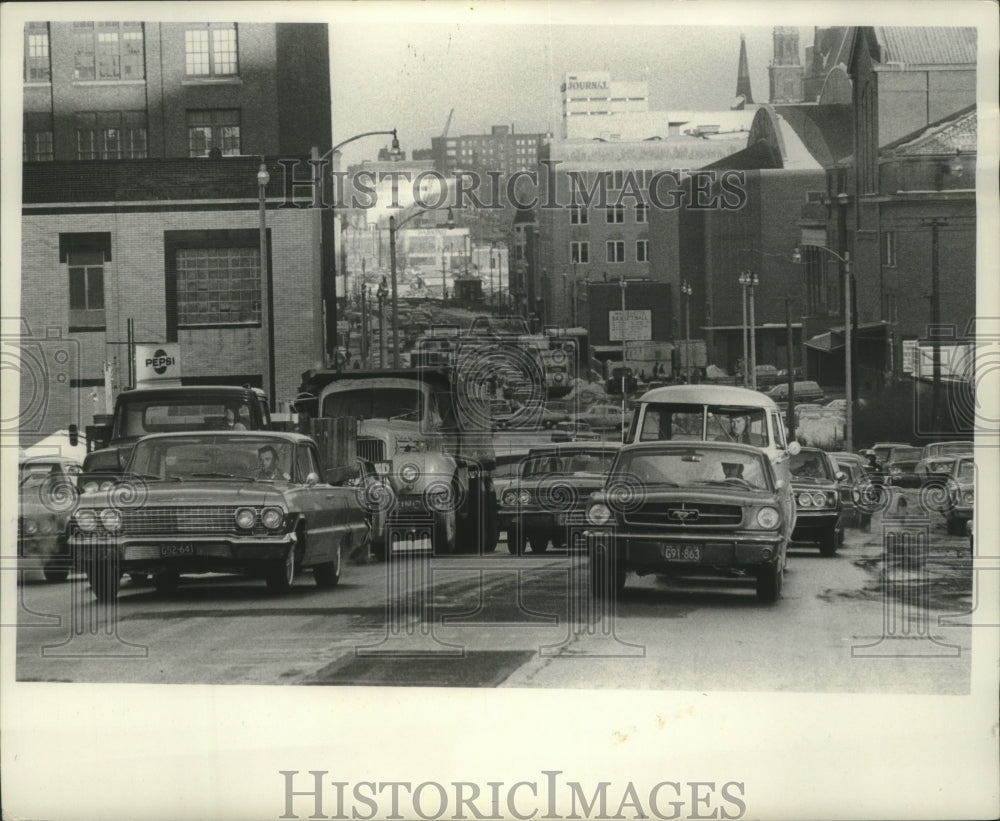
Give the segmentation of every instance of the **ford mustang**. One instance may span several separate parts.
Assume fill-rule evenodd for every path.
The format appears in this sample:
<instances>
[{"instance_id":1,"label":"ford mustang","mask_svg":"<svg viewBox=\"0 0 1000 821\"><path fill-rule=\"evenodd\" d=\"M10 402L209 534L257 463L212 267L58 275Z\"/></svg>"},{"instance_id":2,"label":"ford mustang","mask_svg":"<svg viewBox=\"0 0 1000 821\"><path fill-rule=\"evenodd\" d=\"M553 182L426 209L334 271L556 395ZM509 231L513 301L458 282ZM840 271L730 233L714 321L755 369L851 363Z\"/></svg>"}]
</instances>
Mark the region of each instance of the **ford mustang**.
<instances>
[{"instance_id":1,"label":"ford mustang","mask_svg":"<svg viewBox=\"0 0 1000 821\"><path fill-rule=\"evenodd\" d=\"M173 589L182 574L233 573L265 578L269 590L287 592L300 568L311 568L317 586L330 589L339 583L342 557L368 537L368 524L356 488L340 485L356 477L357 467L330 468L323 475L319 451L313 439L300 434L256 431L157 434L142 438L134 447L122 477L109 489L82 493L71 519L70 542L98 600L111 601L117 596L122 573L151 574L158 591Z\"/></svg>"},{"instance_id":2,"label":"ford mustang","mask_svg":"<svg viewBox=\"0 0 1000 821\"><path fill-rule=\"evenodd\" d=\"M765 451L753 446L731 443L671 441L623 446L612 466L603 489L591 496L587 510L587 544L590 555L591 590L598 598L624 590L628 571L641 575L746 577L754 580L757 598L772 603L780 594L792 524L779 494L783 483Z\"/></svg>"}]
</instances>

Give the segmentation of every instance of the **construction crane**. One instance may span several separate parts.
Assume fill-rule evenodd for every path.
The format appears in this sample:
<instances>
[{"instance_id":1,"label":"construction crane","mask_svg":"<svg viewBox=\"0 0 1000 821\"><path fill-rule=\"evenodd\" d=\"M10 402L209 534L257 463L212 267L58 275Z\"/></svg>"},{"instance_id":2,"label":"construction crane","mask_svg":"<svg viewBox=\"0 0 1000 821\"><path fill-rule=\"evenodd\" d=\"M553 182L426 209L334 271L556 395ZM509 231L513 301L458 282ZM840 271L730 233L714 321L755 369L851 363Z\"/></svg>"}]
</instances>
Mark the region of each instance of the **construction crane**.
<instances>
[{"instance_id":1,"label":"construction crane","mask_svg":"<svg viewBox=\"0 0 1000 821\"><path fill-rule=\"evenodd\" d=\"M445 124L441 137L442 140L446 138L448 134L453 114L454 114L454 107L450 111Z\"/></svg>"}]
</instances>

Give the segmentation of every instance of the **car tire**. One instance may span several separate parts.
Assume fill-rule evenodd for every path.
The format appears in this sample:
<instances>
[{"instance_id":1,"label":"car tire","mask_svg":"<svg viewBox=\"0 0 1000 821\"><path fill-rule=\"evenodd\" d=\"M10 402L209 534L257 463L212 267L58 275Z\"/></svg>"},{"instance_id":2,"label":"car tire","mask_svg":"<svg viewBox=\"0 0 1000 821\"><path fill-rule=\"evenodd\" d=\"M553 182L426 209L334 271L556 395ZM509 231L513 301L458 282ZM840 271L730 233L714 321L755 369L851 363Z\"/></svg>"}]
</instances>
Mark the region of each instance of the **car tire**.
<instances>
[{"instance_id":1,"label":"car tire","mask_svg":"<svg viewBox=\"0 0 1000 821\"><path fill-rule=\"evenodd\" d=\"M49 566L43 567L43 576L46 581L56 583L63 582L68 578L69 572L69 567Z\"/></svg>"},{"instance_id":2,"label":"car tire","mask_svg":"<svg viewBox=\"0 0 1000 821\"><path fill-rule=\"evenodd\" d=\"M313 567L313 573L315 582L318 587L322 589L331 589L336 587L340 581L342 552L339 544L336 551L336 558L331 561L318 564Z\"/></svg>"},{"instance_id":3,"label":"car tire","mask_svg":"<svg viewBox=\"0 0 1000 821\"><path fill-rule=\"evenodd\" d=\"M164 595L176 591L179 586L180 580L179 574L170 572L154 574L152 579L155 590L157 594Z\"/></svg>"},{"instance_id":4,"label":"car tire","mask_svg":"<svg viewBox=\"0 0 1000 821\"><path fill-rule=\"evenodd\" d=\"M507 531L507 550L511 555L522 556L525 551L526 536L524 530L516 520Z\"/></svg>"},{"instance_id":5,"label":"car tire","mask_svg":"<svg viewBox=\"0 0 1000 821\"><path fill-rule=\"evenodd\" d=\"M296 571L295 554L295 546L290 544L285 559L273 561L265 572L265 580L267 588L270 592L277 594L288 592L292 587Z\"/></svg>"},{"instance_id":6,"label":"car tire","mask_svg":"<svg viewBox=\"0 0 1000 821\"><path fill-rule=\"evenodd\" d=\"M93 559L86 564L85 573L93 593L98 601L104 604L112 602L117 598L120 585L121 575L116 559Z\"/></svg>"},{"instance_id":7,"label":"car tire","mask_svg":"<svg viewBox=\"0 0 1000 821\"><path fill-rule=\"evenodd\" d=\"M784 562L780 560L758 572L756 579L755 591L757 599L763 603L774 603L781 595L784 566Z\"/></svg>"},{"instance_id":8,"label":"car tire","mask_svg":"<svg viewBox=\"0 0 1000 821\"><path fill-rule=\"evenodd\" d=\"M619 559L613 552L609 555L602 549L598 549L591 553L589 567L591 597L595 599L605 599L610 597L613 592L616 597L621 595L626 585L626 570L619 567Z\"/></svg>"},{"instance_id":9,"label":"car tire","mask_svg":"<svg viewBox=\"0 0 1000 821\"><path fill-rule=\"evenodd\" d=\"M835 555L839 546L839 538L837 529L831 528L830 530L822 534L819 544L820 554L826 557L831 557Z\"/></svg>"},{"instance_id":10,"label":"car tire","mask_svg":"<svg viewBox=\"0 0 1000 821\"><path fill-rule=\"evenodd\" d=\"M531 546L531 552L534 554L541 554L547 552L549 538L547 533L543 531L528 531L526 537Z\"/></svg>"},{"instance_id":11,"label":"car tire","mask_svg":"<svg viewBox=\"0 0 1000 821\"><path fill-rule=\"evenodd\" d=\"M434 515L434 527L432 537L432 547L434 555L452 555L456 552L457 532L457 521L454 509L437 512Z\"/></svg>"}]
</instances>

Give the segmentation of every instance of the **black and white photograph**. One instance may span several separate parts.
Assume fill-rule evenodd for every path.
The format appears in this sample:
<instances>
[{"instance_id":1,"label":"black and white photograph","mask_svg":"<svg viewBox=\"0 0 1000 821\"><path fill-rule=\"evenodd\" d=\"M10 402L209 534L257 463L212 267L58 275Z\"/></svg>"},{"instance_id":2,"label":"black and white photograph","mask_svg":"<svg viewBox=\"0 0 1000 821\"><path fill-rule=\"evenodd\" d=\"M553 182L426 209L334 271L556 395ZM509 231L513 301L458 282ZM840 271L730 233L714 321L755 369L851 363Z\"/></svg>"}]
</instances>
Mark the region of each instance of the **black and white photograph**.
<instances>
[{"instance_id":1,"label":"black and white photograph","mask_svg":"<svg viewBox=\"0 0 1000 821\"><path fill-rule=\"evenodd\" d=\"M3 4L2 71L2 511L0 643L3 817L29 819L762 819L995 818L1000 812L1000 518L1000 288L997 283L1000 145L1000 24L994 2L500 2L320 2Z\"/></svg>"}]
</instances>

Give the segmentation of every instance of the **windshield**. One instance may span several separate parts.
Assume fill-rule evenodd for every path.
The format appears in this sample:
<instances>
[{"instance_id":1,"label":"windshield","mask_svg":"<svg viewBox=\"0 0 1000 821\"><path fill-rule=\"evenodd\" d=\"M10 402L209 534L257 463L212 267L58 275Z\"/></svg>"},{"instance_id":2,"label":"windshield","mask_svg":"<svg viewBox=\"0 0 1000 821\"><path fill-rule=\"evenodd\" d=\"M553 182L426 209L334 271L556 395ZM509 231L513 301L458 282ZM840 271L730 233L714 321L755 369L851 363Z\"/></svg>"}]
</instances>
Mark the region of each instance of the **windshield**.
<instances>
[{"instance_id":1,"label":"windshield","mask_svg":"<svg viewBox=\"0 0 1000 821\"><path fill-rule=\"evenodd\" d=\"M369 386L329 393L323 401L322 416L329 418L352 417L363 419L404 419L414 421L421 421L424 415L424 404L423 394L419 388L393 387L376 387ZM428 421L440 425L440 418L434 413Z\"/></svg>"},{"instance_id":2,"label":"windshield","mask_svg":"<svg viewBox=\"0 0 1000 821\"><path fill-rule=\"evenodd\" d=\"M615 475L623 477L626 481L636 480L644 486L686 486L730 486L761 490L771 490L769 474L762 454L722 448L692 448L658 452L639 450L622 453L615 467Z\"/></svg>"},{"instance_id":3,"label":"windshield","mask_svg":"<svg viewBox=\"0 0 1000 821\"><path fill-rule=\"evenodd\" d=\"M962 460L957 465L955 469L955 478L960 481L967 482L972 482L974 479L975 468L973 460Z\"/></svg>"},{"instance_id":4,"label":"windshield","mask_svg":"<svg viewBox=\"0 0 1000 821\"><path fill-rule=\"evenodd\" d=\"M827 462L819 452L802 449L798 454L790 456L789 467L792 476L797 479L833 479L828 467Z\"/></svg>"},{"instance_id":5,"label":"windshield","mask_svg":"<svg viewBox=\"0 0 1000 821\"><path fill-rule=\"evenodd\" d=\"M530 457L523 465L522 478L531 478L555 474L562 475L580 474L601 475L608 472L615 455L613 452L595 450L593 451L577 451L570 453L544 453Z\"/></svg>"},{"instance_id":6,"label":"windshield","mask_svg":"<svg viewBox=\"0 0 1000 821\"><path fill-rule=\"evenodd\" d=\"M61 463L50 463L39 462L28 465L22 465L20 469L19 486L21 490L25 490L42 486L50 477L56 480L61 480L67 475L74 475L79 473L79 469L71 465L64 470Z\"/></svg>"},{"instance_id":7,"label":"windshield","mask_svg":"<svg viewBox=\"0 0 1000 821\"><path fill-rule=\"evenodd\" d=\"M763 447L770 445L764 409L733 406L714 406L649 403L646 408L639 441L655 441L678 440L735 442ZM703 421L705 425L704 436L702 428Z\"/></svg>"},{"instance_id":8,"label":"windshield","mask_svg":"<svg viewBox=\"0 0 1000 821\"><path fill-rule=\"evenodd\" d=\"M113 435L114 439L135 438L152 433L178 432L198 430L249 429L253 428L250 412L245 402L220 398L165 397L156 399L127 401L121 405L115 419L115 429Z\"/></svg>"},{"instance_id":9,"label":"windshield","mask_svg":"<svg viewBox=\"0 0 1000 821\"><path fill-rule=\"evenodd\" d=\"M894 462L907 461L919 461L921 457L921 450L917 448L896 448L891 451L890 457L890 461Z\"/></svg>"},{"instance_id":10,"label":"windshield","mask_svg":"<svg viewBox=\"0 0 1000 821\"><path fill-rule=\"evenodd\" d=\"M250 480L288 480L292 471L292 444L276 438L256 437L199 435L201 436L158 438L140 441L133 450L129 472L154 480L183 480L220 478L234 478Z\"/></svg>"},{"instance_id":11,"label":"windshield","mask_svg":"<svg viewBox=\"0 0 1000 821\"><path fill-rule=\"evenodd\" d=\"M973 449L972 443L966 442L953 442L949 443L939 443L930 446L929 455L934 456L961 455L971 453Z\"/></svg>"}]
</instances>

